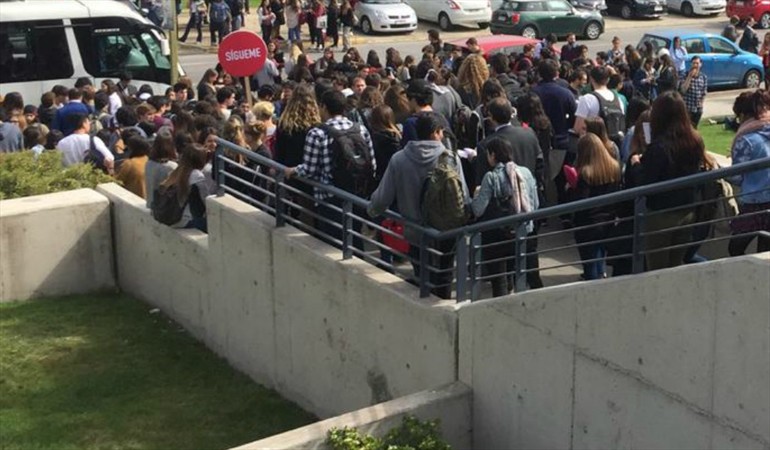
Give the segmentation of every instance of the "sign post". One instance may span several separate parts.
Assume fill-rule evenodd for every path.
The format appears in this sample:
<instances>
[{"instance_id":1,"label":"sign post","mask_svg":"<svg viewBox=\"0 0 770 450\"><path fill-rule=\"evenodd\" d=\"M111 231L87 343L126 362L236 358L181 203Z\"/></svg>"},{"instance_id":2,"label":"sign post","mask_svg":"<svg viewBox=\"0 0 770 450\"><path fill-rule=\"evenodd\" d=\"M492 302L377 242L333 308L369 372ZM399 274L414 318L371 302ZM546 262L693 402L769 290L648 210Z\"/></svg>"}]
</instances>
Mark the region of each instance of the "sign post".
<instances>
[{"instance_id":1,"label":"sign post","mask_svg":"<svg viewBox=\"0 0 770 450\"><path fill-rule=\"evenodd\" d=\"M247 30L241 30L228 34L221 42L218 51L218 58L219 62L225 71L233 76L246 78L245 89L248 102L250 109L253 103L250 82L250 78L264 66L267 58L267 47L262 38L255 33Z\"/></svg>"}]
</instances>

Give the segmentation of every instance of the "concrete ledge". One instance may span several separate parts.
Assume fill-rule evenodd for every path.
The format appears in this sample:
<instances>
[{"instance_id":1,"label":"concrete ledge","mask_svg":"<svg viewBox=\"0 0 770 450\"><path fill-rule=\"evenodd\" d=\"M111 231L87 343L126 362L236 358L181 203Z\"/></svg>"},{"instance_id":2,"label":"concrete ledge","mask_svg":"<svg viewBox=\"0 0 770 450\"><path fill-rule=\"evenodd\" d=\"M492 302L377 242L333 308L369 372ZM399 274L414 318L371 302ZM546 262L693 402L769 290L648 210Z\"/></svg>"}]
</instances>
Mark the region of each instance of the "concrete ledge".
<instances>
[{"instance_id":1,"label":"concrete ledge","mask_svg":"<svg viewBox=\"0 0 770 450\"><path fill-rule=\"evenodd\" d=\"M719 450L731 448L770 449L770 309L770 252L587 283L577 283L478 302L460 308L459 379L474 389L474 447L488 449L621 448L697 448Z\"/></svg>"},{"instance_id":2,"label":"concrete ledge","mask_svg":"<svg viewBox=\"0 0 770 450\"><path fill-rule=\"evenodd\" d=\"M232 450L249 450L268 449L272 450L305 449L324 449L328 447L323 443L330 428L355 427L362 433L382 437L391 429L400 425L404 415L413 415L423 420L432 420L439 419L444 439L456 450L471 448L471 404L472 394L470 388L461 383L457 382L435 389L423 391L348 413L274 436L237 447Z\"/></svg>"},{"instance_id":3,"label":"concrete ledge","mask_svg":"<svg viewBox=\"0 0 770 450\"><path fill-rule=\"evenodd\" d=\"M115 288L109 202L105 197L90 189L80 189L71 191L0 201L0 301L24 300L31 298L85 293Z\"/></svg>"}]
</instances>

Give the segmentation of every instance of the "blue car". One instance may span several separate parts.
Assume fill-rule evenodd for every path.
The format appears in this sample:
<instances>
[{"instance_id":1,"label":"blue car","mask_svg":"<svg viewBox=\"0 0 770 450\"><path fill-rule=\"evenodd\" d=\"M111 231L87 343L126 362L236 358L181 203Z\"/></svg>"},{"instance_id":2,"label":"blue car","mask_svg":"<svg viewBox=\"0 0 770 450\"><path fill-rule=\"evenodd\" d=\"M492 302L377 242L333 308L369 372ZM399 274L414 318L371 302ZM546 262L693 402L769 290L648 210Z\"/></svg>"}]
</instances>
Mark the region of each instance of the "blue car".
<instances>
[{"instance_id":1,"label":"blue car","mask_svg":"<svg viewBox=\"0 0 770 450\"><path fill-rule=\"evenodd\" d=\"M640 48L645 42L651 42L656 52L663 47L672 52L674 37L679 36L683 46L688 52L687 64L688 70L693 56L698 55L702 59L703 65L702 69L708 79L708 87L735 87L758 88L764 76L762 61L758 55L741 50L735 43L718 35L703 33L663 31L654 33L648 33L643 36L639 44Z\"/></svg>"}]
</instances>

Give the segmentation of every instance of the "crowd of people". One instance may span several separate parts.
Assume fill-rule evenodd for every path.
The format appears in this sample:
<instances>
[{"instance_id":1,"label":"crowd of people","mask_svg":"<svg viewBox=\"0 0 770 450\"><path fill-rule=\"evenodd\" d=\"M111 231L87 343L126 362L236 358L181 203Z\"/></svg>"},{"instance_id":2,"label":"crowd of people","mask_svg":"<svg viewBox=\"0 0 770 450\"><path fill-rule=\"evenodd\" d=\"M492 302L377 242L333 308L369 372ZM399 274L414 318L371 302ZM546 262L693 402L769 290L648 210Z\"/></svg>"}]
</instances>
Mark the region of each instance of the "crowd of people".
<instances>
[{"instance_id":1,"label":"crowd of people","mask_svg":"<svg viewBox=\"0 0 770 450\"><path fill-rule=\"evenodd\" d=\"M330 50L315 62L295 44L285 56L271 40L270 63L250 80L236 79L219 68L207 70L197 85L185 76L164 93L133 84L130 73L96 87L85 77L72 87L54 86L35 107L17 93L5 93L0 110L0 152L30 150L37 153L59 149L64 165L88 162L113 175L127 189L144 199L154 212L160 203L159 193L173 193L183 213L172 226L207 229L205 199L217 189L212 168L217 136L283 165L288 183L314 200L302 203L315 212L314 226L331 241L341 240L341 200L322 188L311 188L301 182L304 177L370 199L368 211L354 211L379 222L385 209L393 209L411 221L442 229L523 213L549 205L605 195L626 188L678 178L717 167L697 130L707 86L697 57L687 72L678 42L671 52L625 46L616 38L611 49L592 58L572 35L558 52L552 36L518 54L482 55L472 37L466 51L443 44L439 31L431 30L421 55L402 57L397 49L389 47L383 59L373 50L364 58L351 46L339 62ZM624 219L634 213L626 204L584 210L563 219L562 227L574 227L585 279L603 278L610 272L605 265L607 254L631 252L597 240L618 233L631 234ZM734 163L770 157L770 90L759 89L739 95L733 108L740 124L732 148ZM770 170L766 169L730 181L740 188L740 215L732 221L731 255L745 252L754 230L770 231ZM698 226L650 235L646 241L646 269L651 270L702 260L696 249L710 228ZM653 232L706 220L701 209L692 206L702 198L694 187L649 197L646 231ZM496 296L509 292L514 250L510 237L521 230L502 228L482 233L484 267ZM276 174L241 154L230 152L228 170L233 176L254 182L253 173ZM528 269L537 269L538 222L526 224ZM451 274L438 269L429 275L438 296L450 297ZM613 260L612 276L631 272L630 258ZM543 285L537 270L529 270L526 283L533 289ZM246 196L260 196L256 191L228 181L228 186ZM453 258L444 256L436 262L439 269L452 268ZM439 251L451 254L453 242L433 243ZM404 240L417 244L420 238L407 226ZM251 107L243 83L250 82L255 93ZM418 259L417 245L410 245L409 254ZM383 249L381 259L392 260L393 254ZM353 246L362 251L363 243L357 237Z\"/></svg>"}]
</instances>

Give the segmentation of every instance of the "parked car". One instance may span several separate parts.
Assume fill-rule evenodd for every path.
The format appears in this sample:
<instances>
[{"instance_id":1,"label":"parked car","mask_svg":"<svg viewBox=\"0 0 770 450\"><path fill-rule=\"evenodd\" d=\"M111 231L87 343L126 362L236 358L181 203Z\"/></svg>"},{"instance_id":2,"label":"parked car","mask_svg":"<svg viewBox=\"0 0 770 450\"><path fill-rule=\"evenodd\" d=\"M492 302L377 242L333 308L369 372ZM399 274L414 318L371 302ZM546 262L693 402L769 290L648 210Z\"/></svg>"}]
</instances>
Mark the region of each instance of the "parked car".
<instances>
[{"instance_id":1,"label":"parked car","mask_svg":"<svg viewBox=\"0 0 770 450\"><path fill-rule=\"evenodd\" d=\"M403 0L414 9L418 18L429 22L438 23L440 28L445 31L450 29L455 25L459 25L469 27L478 27L484 29L488 28L491 18L492 12L490 0Z\"/></svg>"},{"instance_id":2,"label":"parked car","mask_svg":"<svg viewBox=\"0 0 770 450\"><path fill-rule=\"evenodd\" d=\"M512 34L534 39L553 33L560 37L571 33L594 40L598 38L604 31L604 21L599 11L579 9L572 6L565 0L505 0L501 7L493 13L490 27L493 34Z\"/></svg>"},{"instance_id":3,"label":"parked car","mask_svg":"<svg viewBox=\"0 0 770 450\"><path fill-rule=\"evenodd\" d=\"M530 44L535 45L540 41L537 39L527 38L522 36L510 35L493 35L489 36L482 36L477 38L478 45L481 50L481 54L486 58L496 53L503 53L507 54L516 53L521 53L525 45ZM469 51L466 43L467 37L445 42L450 47L457 47L464 51Z\"/></svg>"},{"instance_id":4,"label":"parked car","mask_svg":"<svg viewBox=\"0 0 770 450\"><path fill-rule=\"evenodd\" d=\"M667 0L668 11L675 11L679 12L685 16L690 17L697 15L715 15L723 13L726 8L726 0Z\"/></svg>"},{"instance_id":5,"label":"parked car","mask_svg":"<svg viewBox=\"0 0 770 450\"><path fill-rule=\"evenodd\" d=\"M364 34L371 34L375 32L411 32L416 30L418 21L415 11L401 0L360 0L355 4L354 13L361 29Z\"/></svg>"},{"instance_id":6,"label":"parked car","mask_svg":"<svg viewBox=\"0 0 770 450\"><path fill-rule=\"evenodd\" d=\"M728 0L726 7L727 17L738 16L743 22L749 17L753 17L760 26L765 29L770 28L770 0Z\"/></svg>"},{"instance_id":7,"label":"parked car","mask_svg":"<svg viewBox=\"0 0 770 450\"><path fill-rule=\"evenodd\" d=\"M688 69L692 57L696 55L700 56L703 64L702 69L708 79L708 87L735 86L749 88L758 88L763 78L763 68L761 59L758 55L741 50L736 44L718 35L669 31L663 31L654 33L648 33L641 37L640 46L647 42L651 42L656 52L663 47L672 52L674 37L679 36L683 47L688 51L687 64Z\"/></svg>"},{"instance_id":8,"label":"parked car","mask_svg":"<svg viewBox=\"0 0 770 450\"><path fill-rule=\"evenodd\" d=\"M666 0L607 0L607 12L614 14L618 14L624 19L630 19L643 17L646 18L657 18L666 14L667 10Z\"/></svg>"},{"instance_id":9,"label":"parked car","mask_svg":"<svg viewBox=\"0 0 770 450\"><path fill-rule=\"evenodd\" d=\"M605 0L570 0L570 3L574 6L578 8L593 10L605 11L607 9L607 5Z\"/></svg>"}]
</instances>

